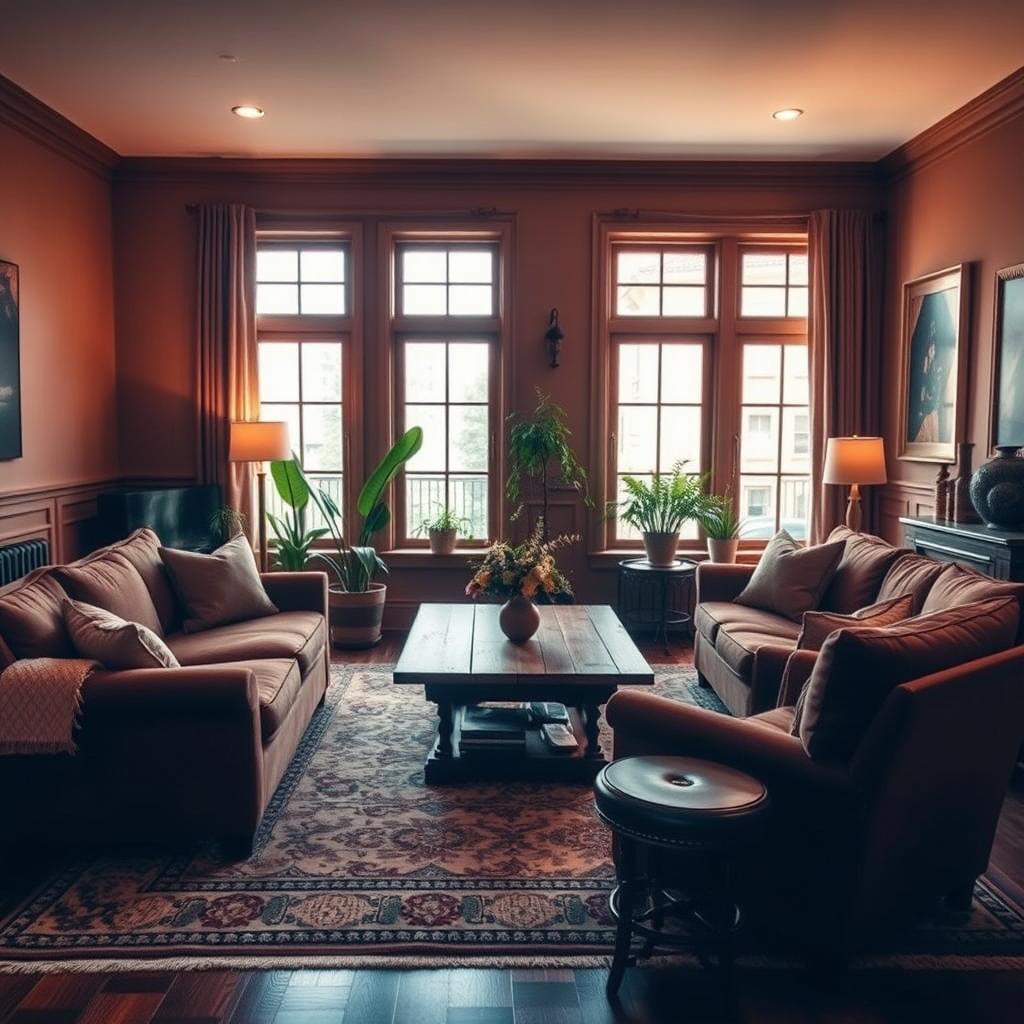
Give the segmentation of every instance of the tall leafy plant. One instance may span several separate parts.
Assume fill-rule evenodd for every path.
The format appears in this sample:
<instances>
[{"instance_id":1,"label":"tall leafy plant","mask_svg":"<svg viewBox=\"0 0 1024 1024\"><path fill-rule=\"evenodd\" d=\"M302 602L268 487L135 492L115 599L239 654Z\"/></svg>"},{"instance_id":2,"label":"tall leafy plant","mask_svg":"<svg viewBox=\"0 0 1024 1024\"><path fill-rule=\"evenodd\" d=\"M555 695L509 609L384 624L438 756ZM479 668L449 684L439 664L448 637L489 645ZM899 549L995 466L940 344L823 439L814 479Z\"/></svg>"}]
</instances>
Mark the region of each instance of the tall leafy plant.
<instances>
[{"instance_id":1,"label":"tall leafy plant","mask_svg":"<svg viewBox=\"0 0 1024 1024\"><path fill-rule=\"evenodd\" d=\"M284 518L268 513L267 517L275 537L275 563L285 571L301 571L309 561L311 546L328 532L326 528L305 529L305 517L312 490L301 469L298 459L293 453L292 460L273 460L270 465L271 477L278 494L288 511Z\"/></svg>"},{"instance_id":2,"label":"tall leafy plant","mask_svg":"<svg viewBox=\"0 0 1024 1024\"><path fill-rule=\"evenodd\" d=\"M571 433L565 411L538 388L536 392L538 403L532 414L513 413L509 416L507 497L512 501L520 503L513 518L521 512L523 487L527 480L538 481L542 492L544 535L541 539L546 541L549 516L550 488L557 483L571 486L582 493L588 506L592 504L587 494L587 473L578 461L570 442Z\"/></svg>"},{"instance_id":3,"label":"tall leafy plant","mask_svg":"<svg viewBox=\"0 0 1024 1024\"><path fill-rule=\"evenodd\" d=\"M624 476L625 497L622 501L610 503L608 513L616 516L643 533L677 533L687 521L701 519L708 507L704 489L704 478L684 473L684 463L676 463L671 473L656 473L648 480Z\"/></svg>"}]
</instances>

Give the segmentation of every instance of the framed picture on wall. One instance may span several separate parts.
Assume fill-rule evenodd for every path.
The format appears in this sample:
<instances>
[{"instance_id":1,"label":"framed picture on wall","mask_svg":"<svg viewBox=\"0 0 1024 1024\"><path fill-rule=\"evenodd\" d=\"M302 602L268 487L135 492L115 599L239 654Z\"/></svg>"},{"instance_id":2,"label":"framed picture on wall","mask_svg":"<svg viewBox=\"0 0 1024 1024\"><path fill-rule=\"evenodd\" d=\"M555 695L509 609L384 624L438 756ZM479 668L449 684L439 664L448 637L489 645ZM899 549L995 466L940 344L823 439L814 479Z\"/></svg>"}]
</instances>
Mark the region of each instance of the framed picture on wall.
<instances>
[{"instance_id":1,"label":"framed picture on wall","mask_svg":"<svg viewBox=\"0 0 1024 1024\"><path fill-rule=\"evenodd\" d=\"M19 311L19 280L18 265L0 259L0 460L20 458L22 454Z\"/></svg>"},{"instance_id":2,"label":"framed picture on wall","mask_svg":"<svg viewBox=\"0 0 1024 1024\"><path fill-rule=\"evenodd\" d=\"M901 338L901 361L902 365L899 457L907 460L948 463L955 462L957 443L964 438L967 386L967 355L969 328L969 265L965 264L920 277L903 285L903 314Z\"/></svg>"},{"instance_id":3,"label":"framed picture on wall","mask_svg":"<svg viewBox=\"0 0 1024 1024\"><path fill-rule=\"evenodd\" d=\"M1024 263L997 271L996 278L993 325L992 402L991 447L1013 445L1024 448Z\"/></svg>"}]
</instances>

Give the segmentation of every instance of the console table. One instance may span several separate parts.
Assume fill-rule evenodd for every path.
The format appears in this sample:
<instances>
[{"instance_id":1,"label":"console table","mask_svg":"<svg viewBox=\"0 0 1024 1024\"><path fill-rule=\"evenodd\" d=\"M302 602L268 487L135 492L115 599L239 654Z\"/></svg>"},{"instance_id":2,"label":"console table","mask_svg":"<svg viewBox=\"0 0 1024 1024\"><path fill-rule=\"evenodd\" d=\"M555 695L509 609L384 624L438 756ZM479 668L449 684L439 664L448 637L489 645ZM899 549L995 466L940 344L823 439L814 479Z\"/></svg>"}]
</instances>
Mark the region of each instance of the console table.
<instances>
[{"instance_id":1,"label":"console table","mask_svg":"<svg viewBox=\"0 0 1024 1024\"><path fill-rule=\"evenodd\" d=\"M931 517L900 517L906 545L919 554L935 560L960 563L998 579L1017 582L1024 581L1024 533L990 528L982 524L956 523Z\"/></svg>"}]
</instances>

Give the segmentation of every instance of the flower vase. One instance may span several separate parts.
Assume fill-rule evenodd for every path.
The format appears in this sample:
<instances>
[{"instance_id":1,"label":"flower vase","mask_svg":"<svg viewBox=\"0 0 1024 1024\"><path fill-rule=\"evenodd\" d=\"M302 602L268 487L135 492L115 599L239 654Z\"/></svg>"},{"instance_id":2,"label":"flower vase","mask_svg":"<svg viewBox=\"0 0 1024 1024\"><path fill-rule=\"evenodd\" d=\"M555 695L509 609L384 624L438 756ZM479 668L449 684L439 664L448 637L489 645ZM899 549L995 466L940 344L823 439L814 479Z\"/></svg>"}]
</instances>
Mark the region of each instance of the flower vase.
<instances>
[{"instance_id":1,"label":"flower vase","mask_svg":"<svg viewBox=\"0 0 1024 1024\"><path fill-rule=\"evenodd\" d=\"M530 639L536 632L540 625L540 614L533 602L520 594L516 594L503 605L499 613L499 625L506 637L514 643L522 643Z\"/></svg>"}]
</instances>

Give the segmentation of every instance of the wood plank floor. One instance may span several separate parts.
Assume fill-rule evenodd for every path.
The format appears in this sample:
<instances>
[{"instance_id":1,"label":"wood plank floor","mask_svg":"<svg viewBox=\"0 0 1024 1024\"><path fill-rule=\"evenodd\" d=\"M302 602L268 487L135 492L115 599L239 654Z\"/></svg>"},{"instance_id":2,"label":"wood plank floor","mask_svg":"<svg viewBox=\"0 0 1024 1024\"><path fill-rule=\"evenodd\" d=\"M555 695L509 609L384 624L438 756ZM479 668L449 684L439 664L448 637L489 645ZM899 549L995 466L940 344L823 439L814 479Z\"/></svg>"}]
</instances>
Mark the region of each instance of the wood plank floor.
<instances>
[{"instance_id":1,"label":"wood plank floor","mask_svg":"<svg viewBox=\"0 0 1024 1024\"><path fill-rule=\"evenodd\" d=\"M456 970L407 970L144 972L116 975L0 975L0 1024L329 1024L662 1024L715 1022L726 1019L709 978L697 971L639 970L628 971L618 1004L610 1006L604 997L604 970ZM1024 972L930 972L892 971L855 975L827 987L798 972L748 971L741 975L734 1020L749 1024L1018 1024L1024 1017ZM1008 795L992 859L992 875L1009 894L1024 900L1024 786ZM403 637L391 634L374 650L344 660L378 664L397 662ZM675 647L671 660L658 647L640 647L653 663L672 660L683 665L692 659L688 648ZM3 894L9 901L14 894L9 877Z\"/></svg>"}]
</instances>

